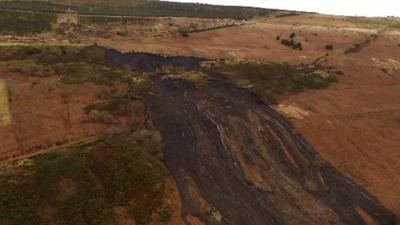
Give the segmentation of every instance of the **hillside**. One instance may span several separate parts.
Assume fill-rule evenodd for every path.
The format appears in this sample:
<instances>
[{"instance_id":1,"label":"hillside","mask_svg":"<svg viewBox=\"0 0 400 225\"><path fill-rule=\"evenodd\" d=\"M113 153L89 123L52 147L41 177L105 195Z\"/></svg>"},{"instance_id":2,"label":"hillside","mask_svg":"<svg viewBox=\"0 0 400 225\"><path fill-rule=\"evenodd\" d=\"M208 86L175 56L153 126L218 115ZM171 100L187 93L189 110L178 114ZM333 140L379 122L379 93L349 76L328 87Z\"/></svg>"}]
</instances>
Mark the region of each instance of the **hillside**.
<instances>
[{"instance_id":1,"label":"hillside","mask_svg":"<svg viewBox=\"0 0 400 225\"><path fill-rule=\"evenodd\" d=\"M400 20L395 18L346 17L205 5L148 2L132 7L109 7L37 2L1 2L0 19L0 163L0 225L324 225L398 225L400 221L400 153ZM247 20L230 13L251 13ZM76 9L77 13L66 13L66 9ZM191 17L181 17L183 13L191 13ZM133 15L140 12L144 17L123 15Z\"/></svg>"},{"instance_id":2,"label":"hillside","mask_svg":"<svg viewBox=\"0 0 400 225\"><path fill-rule=\"evenodd\" d=\"M140 1L138 0L115 2L111 0L67 1L61 1L55 0L53 1L0 1L0 8L49 12L64 12L68 10L72 10L81 14L100 15L131 16L178 17L219 18L233 18L238 19L251 18L257 16L265 16L277 11L274 10L244 7L224 6L219 6L202 4L184 3L157 1Z\"/></svg>"}]
</instances>

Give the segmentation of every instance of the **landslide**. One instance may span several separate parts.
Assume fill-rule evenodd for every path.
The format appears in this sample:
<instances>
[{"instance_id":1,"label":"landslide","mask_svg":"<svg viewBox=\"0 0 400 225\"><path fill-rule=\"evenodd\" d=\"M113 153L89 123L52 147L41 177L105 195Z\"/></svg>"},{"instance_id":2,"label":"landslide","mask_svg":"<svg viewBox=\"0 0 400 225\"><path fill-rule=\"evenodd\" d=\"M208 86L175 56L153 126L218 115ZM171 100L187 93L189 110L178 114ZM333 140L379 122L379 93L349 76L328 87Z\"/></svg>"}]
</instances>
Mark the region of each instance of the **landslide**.
<instances>
[{"instance_id":1,"label":"landslide","mask_svg":"<svg viewBox=\"0 0 400 225\"><path fill-rule=\"evenodd\" d=\"M382 206L371 194L335 169L317 153L286 119L245 90L236 88L223 79L217 79L205 86L197 87L188 82L180 80L159 79L154 82L158 90L148 98L152 120L165 141L165 163L175 178L183 198L183 218L190 214L199 218L206 224L313 224L317 225L330 224L368 224L371 220L376 224L395 225L396 221L394 215Z\"/></svg>"},{"instance_id":2,"label":"landslide","mask_svg":"<svg viewBox=\"0 0 400 225\"><path fill-rule=\"evenodd\" d=\"M206 224L311 224L319 225L330 224L352 224L356 225L373 224L395 225L398 221L396 217L363 188L341 173L320 156L287 119L279 114L261 100L262 96L256 95L247 88L240 88L232 84L232 80L218 72L218 66L216 70L203 70L197 78L185 75L162 75L152 77L152 87L145 97L150 113L151 120L160 133L165 143L164 160L167 167L176 181L183 201L182 217L187 225L191 223L188 218L196 217ZM313 75L306 73L307 83L300 82L302 77L289 75L290 79L278 76L277 80L293 86L295 91L306 87ZM121 55L114 54L110 60L134 60L135 54L129 53ZM157 63L161 65L170 65L170 57L158 57ZM141 64L131 63L129 68L141 71ZM315 89L321 86L312 85Z\"/></svg>"}]
</instances>

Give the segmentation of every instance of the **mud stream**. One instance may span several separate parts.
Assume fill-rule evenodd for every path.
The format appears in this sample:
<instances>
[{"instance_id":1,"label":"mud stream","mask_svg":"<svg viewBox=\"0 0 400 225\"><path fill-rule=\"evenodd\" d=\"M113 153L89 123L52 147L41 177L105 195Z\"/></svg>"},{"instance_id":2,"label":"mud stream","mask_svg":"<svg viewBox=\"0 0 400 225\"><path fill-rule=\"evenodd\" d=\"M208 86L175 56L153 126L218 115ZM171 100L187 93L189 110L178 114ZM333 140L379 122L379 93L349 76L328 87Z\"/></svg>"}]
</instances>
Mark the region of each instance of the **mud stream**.
<instances>
[{"instance_id":1,"label":"mud stream","mask_svg":"<svg viewBox=\"0 0 400 225\"><path fill-rule=\"evenodd\" d=\"M186 219L188 215L196 216L206 225L333 225L367 225L371 224L394 225L398 222L394 215L380 204L371 194L335 169L317 153L297 131L289 121L267 106L246 90L235 87L221 76L216 75L214 80L203 86L198 86L185 80L158 78L154 80L153 94L146 99L154 126L159 130L165 143L165 162L177 183L183 202L182 218Z\"/></svg>"}]
</instances>

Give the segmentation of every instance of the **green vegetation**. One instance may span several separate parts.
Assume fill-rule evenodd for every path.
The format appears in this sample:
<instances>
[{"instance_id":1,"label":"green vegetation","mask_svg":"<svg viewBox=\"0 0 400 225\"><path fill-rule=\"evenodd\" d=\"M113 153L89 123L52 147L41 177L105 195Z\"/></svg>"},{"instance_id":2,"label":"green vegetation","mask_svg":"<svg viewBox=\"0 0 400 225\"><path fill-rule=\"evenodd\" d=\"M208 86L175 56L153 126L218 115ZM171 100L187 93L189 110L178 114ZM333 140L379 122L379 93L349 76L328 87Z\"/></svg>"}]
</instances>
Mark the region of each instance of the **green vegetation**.
<instances>
[{"instance_id":1,"label":"green vegetation","mask_svg":"<svg viewBox=\"0 0 400 225\"><path fill-rule=\"evenodd\" d=\"M10 33L20 35L31 33L38 33L51 30L51 24L55 22L55 16L50 14L39 13L21 12L17 12L1 11L0 16L0 32L5 33Z\"/></svg>"},{"instance_id":2,"label":"green vegetation","mask_svg":"<svg viewBox=\"0 0 400 225\"><path fill-rule=\"evenodd\" d=\"M182 37L189 37L189 32L185 30L178 30L178 31Z\"/></svg>"},{"instance_id":3,"label":"green vegetation","mask_svg":"<svg viewBox=\"0 0 400 225\"><path fill-rule=\"evenodd\" d=\"M95 16L80 16L80 18L79 19L81 24L110 24L114 23L121 24L140 24L147 21L147 20L151 20L151 18L147 18L127 17L122 17L124 16L119 17L115 16L116 17Z\"/></svg>"},{"instance_id":4,"label":"green vegetation","mask_svg":"<svg viewBox=\"0 0 400 225\"><path fill-rule=\"evenodd\" d=\"M131 208L129 211L129 213L134 219L136 224L140 225L144 225L148 223L148 222L145 217L144 213L139 209L135 208Z\"/></svg>"},{"instance_id":5,"label":"green vegetation","mask_svg":"<svg viewBox=\"0 0 400 225\"><path fill-rule=\"evenodd\" d=\"M165 78L172 79L181 79L185 80L190 81L198 85L203 85L205 84L213 78L205 72L197 71L189 71L191 72L186 72L181 74L175 75L169 75L165 76Z\"/></svg>"},{"instance_id":6,"label":"green vegetation","mask_svg":"<svg viewBox=\"0 0 400 225\"><path fill-rule=\"evenodd\" d=\"M0 224L32 225L47 224L86 225L96 225L109 224L117 219L113 209L116 205L127 207L131 213L138 224L146 224L139 221L150 221L152 214L162 214L165 220L167 216L161 207L163 189L161 184L168 175L167 171L161 161L162 155L161 149L162 145L161 138L154 132L143 130L130 136L104 137L94 142L74 146L66 151L50 153L33 157L29 159L16 161L0 166Z\"/></svg>"},{"instance_id":7,"label":"green vegetation","mask_svg":"<svg viewBox=\"0 0 400 225\"><path fill-rule=\"evenodd\" d=\"M325 47L326 50L333 50L334 49L334 45L332 44L327 44Z\"/></svg>"},{"instance_id":8,"label":"green vegetation","mask_svg":"<svg viewBox=\"0 0 400 225\"><path fill-rule=\"evenodd\" d=\"M66 6L65 2L55 1L46 2L42 1L10 1L0 2L0 8L8 9L28 10L46 12L64 12L68 9L74 10L80 14L95 15L135 16L169 17L185 17L208 18L231 18L238 19L251 18L257 16L266 16L276 11L274 10L246 7L220 6L202 4L169 2L157 1L141 1L134 4L130 1L126 2L104 1L94 0L96 1L88 1L84 2L80 1L75 1Z\"/></svg>"},{"instance_id":9,"label":"green vegetation","mask_svg":"<svg viewBox=\"0 0 400 225\"><path fill-rule=\"evenodd\" d=\"M227 24L225 25L216 26L205 28L194 28L189 30L188 32L193 33L203 32L208 31L222 29L231 27L240 26L236 24Z\"/></svg>"},{"instance_id":10,"label":"green vegetation","mask_svg":"<svg viewBox=\"0 0 400 225\"><path fill-rule=\"evenodd\" d=\"M235 83L240 85L244 82L246 83L246 87L258 95L264 102L275 105L277 97L284 95L286 95L298 93L307 89L322 89L328 87L330 83L335 82L336 78L323 70L323 68L313 67L297 67L286 64L271 64L252 62L242 62L238 63L222 63L217 66L217 70L225 74Z\"/></svg>"},{"instance_id":11,"label":"green vegetation","mask_svg":"<svg viewBox=\"0 0 400 225\"><path fill-rule=\"evenodd\" d=\"M55 72L52 67L47 65L41 64L39 64L32 60L15 60L17 61L13 61L1 62L0 64L4 64L11 72L20 73L26 75L37 77L46 77L51 76L55 74Z\"/></svg>"},{"instance_id":12,"label":"green vegetation","mask_svg":"<svg viewBox=\"0 0 400 225\"><path fill-rule=\"evenodd\" d=\"M169 221L173 213L173 209L168 207L163 209L159 212L159 221L164 223Z\"/></svg>"},{"instance_id":13,"label":"green vegetation","mask_svg":"<svg viewBox=\"0 0 400 225\"><path fill-rule=\"evenodd\" d=\"M131 73L130 71L118 69L109 65L105 60L106 49L102 47L96 46L81 47L75 46L4 46L0 48L0 63L6 65L10 71L20 73L26 75L39 77L54 76L60 76L61 83L74 84L90 82L100 85L112 85L119 82L126 81Z\"/></svg>"}]
</instances>

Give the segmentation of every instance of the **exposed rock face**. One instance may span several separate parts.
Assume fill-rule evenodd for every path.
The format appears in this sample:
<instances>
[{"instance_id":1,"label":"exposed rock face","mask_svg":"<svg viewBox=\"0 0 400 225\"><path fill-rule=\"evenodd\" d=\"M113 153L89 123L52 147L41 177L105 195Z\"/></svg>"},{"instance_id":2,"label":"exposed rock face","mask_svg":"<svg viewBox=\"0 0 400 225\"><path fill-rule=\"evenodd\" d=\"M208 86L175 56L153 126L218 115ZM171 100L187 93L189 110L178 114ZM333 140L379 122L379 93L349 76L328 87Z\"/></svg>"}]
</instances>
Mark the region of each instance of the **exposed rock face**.
<instances>
[{"instance_id":1,"label":"exposed rock face","mask_svg":"<svg viewBox=\"0 0 400 225\"><path fill-rule=\"evenodd\" d=\"M395 216L381 205L376 199L351 180L343 175L322 158L293 127L290 122L246 91L232 86L221 77L204 86L198 87L186 81L180 80L159 79L155 80L154 94L148 97L149 108L154 125L159 129L166 145L165 154L165 162L176 180L183 199L183 218L192 215L201 219L205 224L216 225L224 224L307 225L324 225L341 224L356 225L371 224L393 225L397 224Z\"/></svg>"}]
</instances>

